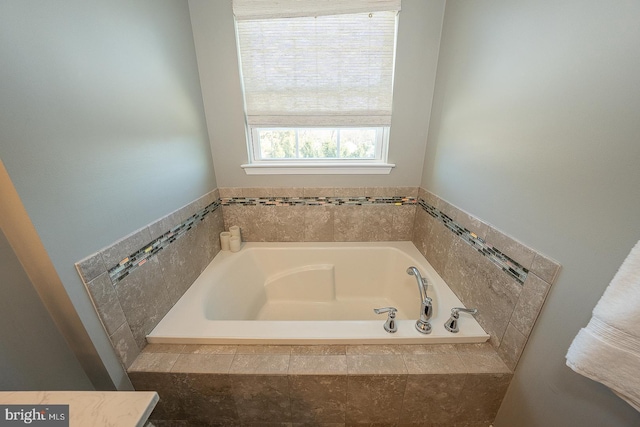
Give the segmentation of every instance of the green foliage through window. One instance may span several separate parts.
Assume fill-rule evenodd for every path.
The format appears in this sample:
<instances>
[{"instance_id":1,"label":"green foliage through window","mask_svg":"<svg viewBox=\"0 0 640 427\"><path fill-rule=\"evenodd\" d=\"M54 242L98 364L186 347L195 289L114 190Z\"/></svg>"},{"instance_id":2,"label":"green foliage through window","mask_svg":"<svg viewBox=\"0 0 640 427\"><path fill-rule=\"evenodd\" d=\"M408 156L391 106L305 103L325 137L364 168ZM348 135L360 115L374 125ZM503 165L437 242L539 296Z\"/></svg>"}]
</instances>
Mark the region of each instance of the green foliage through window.
<instances>
[{"instance_id":1,"label":"green foliage through window","mask_svg":"<svg viewBox=\"0 0 640 427\"><path fill-rule=\"evenodd\" d=\"M278 129L260 128L256 131L257 140L253 142L259 144L258 150L261 160L311 159L334 159L371 160L376 159L377 148L381 140L382 128L282 128Z\"/></svg>"}]
</instances>

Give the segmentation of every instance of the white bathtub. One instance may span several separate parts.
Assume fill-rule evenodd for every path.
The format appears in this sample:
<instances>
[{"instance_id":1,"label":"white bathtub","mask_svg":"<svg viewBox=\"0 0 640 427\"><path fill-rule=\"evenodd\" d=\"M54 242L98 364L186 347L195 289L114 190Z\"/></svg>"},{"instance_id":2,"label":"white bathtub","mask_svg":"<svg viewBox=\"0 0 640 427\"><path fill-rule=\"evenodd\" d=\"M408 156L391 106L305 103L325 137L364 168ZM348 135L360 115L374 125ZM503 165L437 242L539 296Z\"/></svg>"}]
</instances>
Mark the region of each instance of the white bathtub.
<instances>
[{"instance_id":1,"label":"white bathtub","mask_svg":"<svg viewBox=\"0 0 640 427\"><path fill-rule=\"evenodd\" d=\"M239 253L220 252L189 289L147 337L149 343L234 344L395 344L485 342L489 337L472 316L461 313L459 323L460 332L455 334L445 330L444 323L449 317L451 308L464 306L411 242L323 243L245 243ZM428 335L420 334L414 326L420 310L420 299L416 278L406 273L407 267L414 265L428 281L428 294L433 300L432 332ZM382 329L387 314L375 315L373 307L396 306L398 331L392 334Z\"/></svg>"}]
</instances>

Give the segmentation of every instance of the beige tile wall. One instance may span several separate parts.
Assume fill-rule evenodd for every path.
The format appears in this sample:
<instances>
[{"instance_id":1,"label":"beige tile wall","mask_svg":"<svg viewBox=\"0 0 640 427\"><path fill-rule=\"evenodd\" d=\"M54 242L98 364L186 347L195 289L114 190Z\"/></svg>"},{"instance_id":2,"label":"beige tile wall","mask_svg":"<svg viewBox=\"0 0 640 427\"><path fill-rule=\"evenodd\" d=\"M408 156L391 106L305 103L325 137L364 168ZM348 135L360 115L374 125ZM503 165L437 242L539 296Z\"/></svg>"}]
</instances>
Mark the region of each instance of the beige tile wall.
<instances>
[{"instance_id":1,"label":"beige tile wall","mask_svg":"<svg viewBox=\"0 0 640 427\"><path fill-rule=\"evenodd\" d=\"M157 390L161 400L150 418L174 425L182 423L233 426L270 425L358 426L383 425L448 426L453 427L488 426L493 420L513 375L489 344L465 344L461 345L270 346L148 345L130 369L129 373L136 390Z\"/></svg>"},{"instance_id":2,"label":"beige tile wall","mask_svg":"<svg viewBox=\"0 0 640 427\"><path fill-rule=\"evenodd\" d=\"M525 267L529 272L524 284L519 283L449 230L439 221L422 209L417 209L412 239L416 246L466 306L478 308L477 320L491 336L490 341L510 369L515 368L550 288L559 273L560 265L555 261L535 251L480 220L450 204L424 189L420 189L419 197L446 214L456 222L484 239L490 244Z\"/></svg>"},{"instance_id":3,"label":"beige tile wall","mask_svg":"<svg viewBox=\"0 0 640 427\"><path fill-rule=\"evenodd\" d=\"M223 207L224 223L227 229L233 225L240 226L243 241L266 242L294 242L369 241L386 241L411 240L416 205L407 205L397 206L391 205L335 206L331 205L319 206L268 206L264 205L252 206L231 205Z\"/></svg>"},{"instance_id":4,"label":"beige tile wall","mask_svg":"<svg viewBox=\"0 0 640 427\"><path fill-rule=\"evenodd\" d=\"M241 227L243 241L271 242L320 241L387 241L410 240L412 234L416 205L405 205L378 204L357 206L347 205L323 205L282 206L262 205L253 206L231 205L223 206L225 228L235 225ZM390 197L396 196L417 197L417 187L359 187L355 188L220 188L221 198L240 197Z\"/></svg>"}]
</instances>

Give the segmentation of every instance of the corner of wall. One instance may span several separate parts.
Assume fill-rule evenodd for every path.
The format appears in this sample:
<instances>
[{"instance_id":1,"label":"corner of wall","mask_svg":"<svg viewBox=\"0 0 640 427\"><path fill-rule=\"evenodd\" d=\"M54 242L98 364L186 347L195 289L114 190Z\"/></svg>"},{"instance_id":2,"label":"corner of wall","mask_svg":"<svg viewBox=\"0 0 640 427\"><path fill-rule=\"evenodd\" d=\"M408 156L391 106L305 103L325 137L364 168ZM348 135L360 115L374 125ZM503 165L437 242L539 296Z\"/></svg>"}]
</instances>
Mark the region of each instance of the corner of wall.
<instances>
[{"instance_id":1,"label":"corner of wall","mask_svg":"<svg viewBox=\"0 0 640 427\"><path fill-rule=\"evenodd\" d=\"M561 266L555 261L515 240L474 216L458 208L421 187L418 201L420 208L416 214L413 236L413 241L416 246L466 306L478 308L477 320L490 335L490 341L510 369L514 370L523 351L550 288L555 281Z\"/></svg>"},{"instance_id":2,"label":"corner of wall","mask_svg":"<svg viewBox=\"0 0 640 427\"><path fill-rule=\"evenodd\" d=\"M76 267L115 351L126 371L146 345L146 336L186 291L196 278L220 250L219 234L223 229L223 219L219 201L219 191L215 189L202 197L142 228L78 262Z\"/></svg>"}]
</instances>

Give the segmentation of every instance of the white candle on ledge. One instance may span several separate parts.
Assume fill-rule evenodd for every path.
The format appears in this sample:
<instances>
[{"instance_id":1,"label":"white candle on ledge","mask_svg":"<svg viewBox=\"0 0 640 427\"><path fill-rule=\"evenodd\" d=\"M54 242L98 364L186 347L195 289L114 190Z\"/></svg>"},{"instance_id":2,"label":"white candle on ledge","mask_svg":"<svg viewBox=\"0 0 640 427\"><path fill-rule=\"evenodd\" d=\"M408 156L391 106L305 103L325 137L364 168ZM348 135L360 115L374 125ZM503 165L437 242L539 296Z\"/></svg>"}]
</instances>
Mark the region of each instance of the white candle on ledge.
<instances>
[{"instance_id":1,"label":"white candle on ledge","mask_svg":"<svg viewBox=\"0 0 640 427\"><path fill-rule=\"evenodd\" d=\"M229 231L231 234L231 236L235 236L239 238L241 238L240 230L239 226L234 226L236 225L229 227Z\"/></svg>"},{"instance_id":2,"label":"white candle on ledge","mask_svg":"<svg viewBox=\"0 0 640 427\"><path fill-rule=\"evenodd\" d=\"M231 233L229 232L221 232L220 235L221 249L225 251L229 251L230 249L230 243Z\"/></svg>"},{"instance_id":3,"label":"white candle on ledge","mask_svg":"<svg viewBox=\"0 0 640 427\"><path fill-rule=\"evenodd\" d=\"M231 236L229 240L230 248L231 252L237 252L239 251L241 246L241 242L240 237L236 236Z\"/></svg>"}]
</instances>

